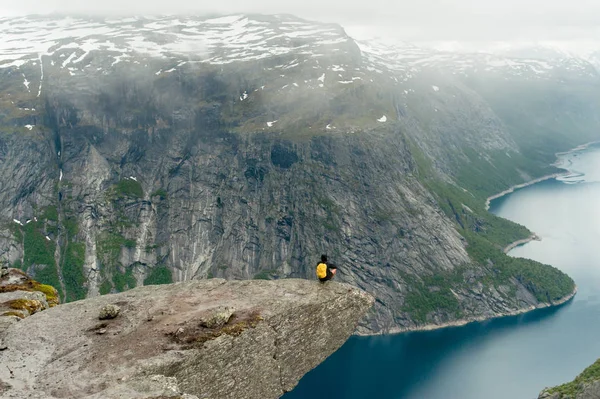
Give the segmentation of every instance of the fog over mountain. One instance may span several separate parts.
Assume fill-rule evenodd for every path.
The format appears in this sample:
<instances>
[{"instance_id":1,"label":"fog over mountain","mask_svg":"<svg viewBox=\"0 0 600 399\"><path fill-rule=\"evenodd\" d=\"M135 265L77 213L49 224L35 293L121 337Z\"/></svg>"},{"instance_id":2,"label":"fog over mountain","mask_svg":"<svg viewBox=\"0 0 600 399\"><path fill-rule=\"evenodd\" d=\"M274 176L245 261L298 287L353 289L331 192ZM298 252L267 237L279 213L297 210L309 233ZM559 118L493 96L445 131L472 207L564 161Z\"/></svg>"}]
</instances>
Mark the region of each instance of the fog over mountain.
<instances>
[{"instance_id":1,"label":"fog over mountain","mask_svg":"<svg viewBox=\"0 0 600 399\"><path fill-rule=\"evenodd\" d=\"M213 2L105 0L101 2L53 0L23 2L0 0L0 261L55 289L63 303L147 286L202 279L252 280L315 279L315 265L324 252L340 267L335 279L369 292L377 300L356 331L361 334L382 334L454 326L561 304L576 295L575 280L550 265L505 255L511 248L538 238L531 230L487 212L490 198L511 188L564 172L555 164L556 154L600 139L600 31L596 28L600 5L590 1L493 1L458 0L331 2L270 0ZM0 396L9 375L0 369ZM306 307L309 317L320 314Z\"/></svg>"},{"instance_id":2,"label":"fog over mountain","mask_svg":"<svg viewBox=\"0 0 600 399\"><path fill-rule=\"evenodd\" d=\"M524 2L516 0L498 1L448 0L403 0L392 2L385 0L361 1L346 1L336 0L325 2L314 0L298 2L284 2L273 0L259 0L251 2L232 0L224 2L190 2L186 0L174 0L167 2L156 0L141 1L137 0L92 2L77 0L39 0L28 2L17 2L2 0L0 4L0 16L46 13L108 14L177 14L184 13L206 14L257 13L274 14L287 13L314 20L339 23L345 26L366 26L405 40L458 40L462 41L499 40L569 40L598 39L600 35L599 29L600 3L590 0L578 0L567 2L556 0L547 1L535 0Z\"/></svg>"}]
</instances>

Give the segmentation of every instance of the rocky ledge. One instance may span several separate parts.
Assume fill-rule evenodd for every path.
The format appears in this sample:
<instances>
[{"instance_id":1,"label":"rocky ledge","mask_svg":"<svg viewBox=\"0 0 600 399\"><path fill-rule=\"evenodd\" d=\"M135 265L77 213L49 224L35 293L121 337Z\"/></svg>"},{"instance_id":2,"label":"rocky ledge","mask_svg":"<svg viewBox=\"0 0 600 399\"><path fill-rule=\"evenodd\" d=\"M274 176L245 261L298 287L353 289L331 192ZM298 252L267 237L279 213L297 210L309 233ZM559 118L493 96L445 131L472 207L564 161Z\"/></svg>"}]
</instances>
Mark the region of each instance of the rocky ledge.
<instances>
[{"instance_id":1,"label":"rocky ledge","mask_svg":"<svg viewBox=\"0 0 600 399\"><path fill-rule=\"evenodd\" d=\"M148 286L113 295L102 296L57 306L11 325L4 336L6 349L0 352L0 393L3 398L193 398L277 398L294 388L301 377L340 347L355 330L359 321L373 304L374 297L348 285L337 283L322 284L308 280L248 281L230 281L211 279L160 286Z\"/></svg>"}]
</instances>

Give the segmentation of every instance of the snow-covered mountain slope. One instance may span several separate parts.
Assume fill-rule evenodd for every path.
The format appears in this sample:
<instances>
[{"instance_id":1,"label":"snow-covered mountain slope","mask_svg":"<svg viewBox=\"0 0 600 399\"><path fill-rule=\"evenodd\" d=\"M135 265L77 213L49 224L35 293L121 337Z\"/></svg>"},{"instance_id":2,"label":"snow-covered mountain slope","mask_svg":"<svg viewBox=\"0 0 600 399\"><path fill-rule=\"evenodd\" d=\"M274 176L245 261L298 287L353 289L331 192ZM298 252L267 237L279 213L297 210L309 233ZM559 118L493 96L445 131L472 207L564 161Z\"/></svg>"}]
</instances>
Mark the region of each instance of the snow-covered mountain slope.
<instances>
[{"instance_id":1,"label":"snow-covered mountain slope","mask_svg":"<svg viewBox=\"0 0 600 399\"><path fill-rule=\"evenodd\" d=\"M52 56L59 53L63 59L62 67L83 67L86 56L95 51L104 51L112 56L113 64L134 58L138 55L176 59L181 58L217 64L223 64L239 61L251 61L295 52L316 57L322 56L329 46L342 43L348 40L341 28L335 25L315 24L284 16L270 17L233 15L225 17L205 19L165 17L159 18L131 18L98 20L67 17L58 19L54 17L27 17L11 19L0 19L0 31L3 39L0 45L0 61L3 67L18 65L42 55ZM79 49L83 54L74 53Z\"/></svg>"},{"instance_id":2,"label":"snow-covered mountain slope","mask_svg":"<svg viewBox=\"0 0 600 399\"><path fill-rule=\"evenodd\" d=\"M557 48L534 49L530 47L497 46L492 52L466 50L466 46L422 45L349 36L340 25L311 22L286 15L265 16L259 15L234 15L214 18L190 17L143 17L111 19L40 16L0 18L0 69L36 64L40 70L38 79L42 80L45 67L60 68L72 75L98 73L107 74L120 64L139 64L145 67L156 67L155 74L172 73L185 64L203 64L221 65L264 61L265 67L284 72L308 64L310 68L321 71L319 83L313 81L313 86L323 87L325 78L322 74L328 71L337 73L327 80L343 84L351 84L371 73L384 75L395 83L408 82L418 71L434 69L466 75L481 72L497 73L530 79L562 79L565 74L582 77L596 76L597 72L592 63L598 58L592 47L588 46L587 59L570 54ZM29 90L38 84L29 85L36 77L24 76L24 86ZM348 56L354 57L352 64L348 63ZM303 82L287 82L293 86Z\"/></svg>"},{"instance_id":3,"label":"snow-covered mountain slope","mask_svg":"<svg viewBox=\"0 0 600 399\"><path fill-rule=\"evenodd\" d=\"M569 54L554 48L542 48L538 46L526 47L506 47L501 49L484 51L469 51L462 47L440 45L431 47L429 43L417 44L374 39L357 40L357 42L363 53L372 64L378 68L404 72L409 71L415 72L425 68L444 70L453 73L459 73L465 75L481 72L503 73L508 76L519 77L549 79L560 77L566 73L580 77L594 77L599 76L594 66L592 56L585 58L573 54Z\"/></svg>"},{"instance_id":4,"label":"snow-covered mountain slope","mask_svg":"<svg viewBox=\"0 0 600 399\"><path fill-rule=\"evenodd\" d=\"M233 131L288 131L309 133L342 130L349 132L392 125L407 115L440 115L433 120L440 130L435 138L458 136L495 148L504 148L509 140L496 141L502 125L491 115L489 105L494 103L493 93L507 81L514 81L518 87L526 82L552 82L558 85L575 82L584 88L600 79L592 63L594 46L588 46L588 60L551 47L535 51L522 46L502 45L484 50L439 43L413 44L380 39L346 30L339 25L313 22L286 15L233 15L222 17L138 17L111 19L58 16L36 16L0 19L0 76L0 108L26 130L35 130L37 114L45 91L71 98L75 92L80 101L98 102L93 93L110 96L122 85L121 80L144 82L142 86L154 98L179 86L182 76L197 76L213 70L227 87L220 87L220 94L237 105L228 108ZM486 125L487 139L482 141L480 132L484 127L471 128L471 134L465 134L466 125L448 133L442 114L474 112L470 120L494 120ZM451 117L455 120L465 120L465 116ZM481 101L480 96L487 97L488 104Z\"/></svg>"},{"instance_id":5,"label":"snow-covered mountain slope","mask_svg":"<svg viewBox=\"0 0 600 399\"><path fill-rule=\"evenodd\" d=\"M41 96L44 84L44 76L77 77L92 77L133 68L159 76L173 73L182 69L198 68L204 65L233 68L258 68L268 84L268 90L296 90L301 87L319 90L329 85L345 86L361 80L367 70L362 67L358 47L339 25L315 23L288 16L234 15L216 18L147 17L116 19L88 19L69 17L42 16L0 19L0 71L10 69L22 73L23 83L22 90ZM240 88L239 101L247 99L250 93ZM260 84L261 91L266 84Z\"/></svg>"}]
</instances>

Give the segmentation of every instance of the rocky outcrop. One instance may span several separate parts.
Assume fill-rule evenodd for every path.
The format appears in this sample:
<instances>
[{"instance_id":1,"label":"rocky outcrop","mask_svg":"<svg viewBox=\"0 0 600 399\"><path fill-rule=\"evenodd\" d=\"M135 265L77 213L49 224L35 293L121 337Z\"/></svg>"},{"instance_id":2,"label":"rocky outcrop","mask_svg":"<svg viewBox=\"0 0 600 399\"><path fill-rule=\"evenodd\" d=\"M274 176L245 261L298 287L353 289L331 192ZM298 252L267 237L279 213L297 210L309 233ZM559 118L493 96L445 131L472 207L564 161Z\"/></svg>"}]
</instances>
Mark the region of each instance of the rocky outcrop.
<instances>
[{"instance_id":1,"label":"rocky outcrop","mask_svg":"<svg viewBox=\"0 0 600 399\"><path fill-rule=\"evenodd\" d=\"M552 388L547 388L540 393L538 399L596 399L600 398L600 359L591 366L586 369L571 382Z\"/></svg>"},{"instance_id":2,"label":"rocky outcrop","mask_svg":"<svg viewBox=\"0 0 600 399\"><path fill-rule=\"evenodd\" d=\"M326 284L306 280L248 281L229 282L219 279L138 288L124 293L93 298L59 306L25 319L9 328L5 338L6 350L0 352L0 387L4 387L3 398L139 398L162 397L210 398L277 398L294 387L302 376L321 362L345 342L375 300L370 295L348 285L330 282ZM120 314L112 320L98 321L98 310L107 305L115 305L121 308ZM234 311L225 323L203 326L211 316L224 313L224 308Z\"/></svg>"},{"instance_id":3,"label":"rocky outcrop","mask_svg":"<svg viewBox=\"0 0 600 399\"><path fill-rule=\"evenodd\" d=\"M6 346L3 341L3 337L10 326L29 316L58 304L58 296L57 292L53 287L40 284L18 269L13 269L3 266L0 269L0 351L5 350ZM0 395L3 390L3 385L0 381Z\"/></svg>"},{"instance_id":4,"label":"rocky outcrop","mask_svg":"<svg viewBox=\"0 0 600 399\"><path fill-rule=\"evenodd\" d=\"M28 275L17 269L4 268L0 280L0 317L14 317L22 319L40 311L47 309L58 304L58 296L57 292L53 287L41 284L35 280L31 279ZM6 319L0 322L1 323L6 323Z\"/></svg>"}]
</instances>

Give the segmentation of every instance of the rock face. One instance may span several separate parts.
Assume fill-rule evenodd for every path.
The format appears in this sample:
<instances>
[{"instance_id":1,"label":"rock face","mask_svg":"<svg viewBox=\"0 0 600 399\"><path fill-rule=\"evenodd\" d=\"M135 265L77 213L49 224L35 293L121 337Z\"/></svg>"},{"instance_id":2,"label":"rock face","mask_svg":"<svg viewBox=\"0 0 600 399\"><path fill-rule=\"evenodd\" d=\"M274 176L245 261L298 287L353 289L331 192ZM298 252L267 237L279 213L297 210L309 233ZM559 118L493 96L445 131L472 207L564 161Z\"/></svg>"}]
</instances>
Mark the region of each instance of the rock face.
<instances>
[{"instance_id":1,"label":"rock face","mask_svg":"<svg viewBox=\"0 0 600 399\"><path fill-rule=\"evenodd\" d=\"M547 388L539 394L538 399L596 399L600 398L600 359L591 366L586 369L571 382L552 388Z\"/></svg>"},{"instance_id":2,"label":"rock face","mask_svg":"<svg viewBox=\"0 0 600 399\"><path fill-rule=\"evenodd\" d=\"M466 70L463 56L456 65L417 66L422 63L395 50L374 53L351 38L340 26L310 22L287 16L254 16L219 19L173 17L115 21L36 17L0 21L0 32L28 44L23 49L0 43L0 232L0 257L59 290L65 302L154 283L197 279L314 278L314 268L322 252L340 266L337 278L374 294L378 300L360 330L365 333L396 331L516 312L560 299L560 295L536 298L531 289L540 285L514 275L499 282L495 263L471 259L469 254L488 250L466 252L469 235L501 240L488 245L494 248L530 234L497 233L499 222L486 220L484 198L532 176L545 174L552 160L542 157L564 148L534 148L535 160L526 150L539 143L581 144L598 129L597 75L566 78L563 68L553 68L540 76L529 71L525 61L500 63L517 69L480 65L480 57ZM546 139L554 131L568 132L568 137ZM206 41L213 43L204 50L195 46Z\"/></svg>"},{"instance_id":3,"label":"rock face","mask_svg":"<svg viewBox=\"0 0 600 399\"><path fill-rule=\"evenodd\" d=\"M227 282L221 278L168 285L142 287L124 293L93 298L59 306L23 320L8 329L4 342L8 349L0 352L0 387L5 386L4 398L138 398L183 396L189 398L277 398L294 387L302 376L321 362L345 342L375 300L370 295L348 285L301 280ZM200 324L208 316L223 312L223 307L235 310L228 321L222 326L204 327ZM122 310L116 319L98 322L98 309L106 305L118 305ZM11 379L9 368L15 374Z\"/></svg>"},{"instance_id":4,"label":"rock face","mask_svg":"<svg viewBox=\"0 0 600 399\"><path fill-rule=\"evenodd\" d=\"M1 263L0 266L0 279L4 277L9 274L9 268L7 264L3 263Z\"/></svg>"}]
</instances>

